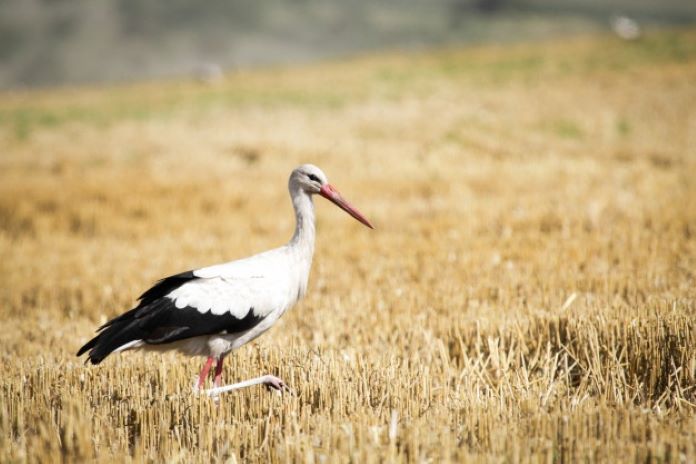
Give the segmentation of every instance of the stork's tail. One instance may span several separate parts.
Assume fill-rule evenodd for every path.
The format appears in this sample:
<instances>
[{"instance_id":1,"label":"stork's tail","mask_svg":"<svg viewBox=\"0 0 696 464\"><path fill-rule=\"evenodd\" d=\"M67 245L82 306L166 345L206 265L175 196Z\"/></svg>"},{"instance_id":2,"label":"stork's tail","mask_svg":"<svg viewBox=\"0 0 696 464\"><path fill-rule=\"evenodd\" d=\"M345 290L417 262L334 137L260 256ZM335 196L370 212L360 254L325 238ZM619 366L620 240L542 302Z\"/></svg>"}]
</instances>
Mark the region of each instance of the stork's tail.
<instances>
[{"instance_id":1,"label":"stork's tail","mask_svg":"<svg viewBox=\"0 0 696 464\"><path fill-rule=\"evenodd\" d=\"M90 362L95 365L99 364L110 354L124 348L124 345L137 341L143 338L144 334L137 324L129 320L113 320L102 327L101 332L79 349L76 356L80 356L88 352L87 362Z\"/></svg>"}]
</instances>

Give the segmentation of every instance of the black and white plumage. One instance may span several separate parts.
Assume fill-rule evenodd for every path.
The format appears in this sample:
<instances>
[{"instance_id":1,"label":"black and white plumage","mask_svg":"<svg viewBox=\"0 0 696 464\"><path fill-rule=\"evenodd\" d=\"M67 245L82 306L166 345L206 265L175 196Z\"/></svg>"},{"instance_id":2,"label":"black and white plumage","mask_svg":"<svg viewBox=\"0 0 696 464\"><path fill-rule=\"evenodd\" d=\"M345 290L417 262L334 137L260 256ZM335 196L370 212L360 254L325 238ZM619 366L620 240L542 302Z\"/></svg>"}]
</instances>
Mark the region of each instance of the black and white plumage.
<instances>
[{"instance_id":1,"label":"black and white plumage","mask_svg":"<svg viewBox=\"0 0 696 464\"><path fill-rule=\"evenodd\" d=\"M288 185L296 217L295 233L289 242L284 246L243 259L185 272L162 279L139 297L139 305L99 327L97 335L80 349L77 355L88 354L88 360L95 364L102 362L109 354L132 349L168 350L173 348L189 356L206 356L207 360L200 374L197 389L202 387L214 360L216 360L215 387L219 386L225 355L254 339L266 331L291 307L305 295L314 249L315 221L312 197L316 193L330 200L371 229L372 224L331 186L323 172L315 166L307 164L296 168L291 174ZM285 385L279 378L268 375L237 384L207 390L211 394L260 383L278 389Z\"/></svg>"}]
</instances>

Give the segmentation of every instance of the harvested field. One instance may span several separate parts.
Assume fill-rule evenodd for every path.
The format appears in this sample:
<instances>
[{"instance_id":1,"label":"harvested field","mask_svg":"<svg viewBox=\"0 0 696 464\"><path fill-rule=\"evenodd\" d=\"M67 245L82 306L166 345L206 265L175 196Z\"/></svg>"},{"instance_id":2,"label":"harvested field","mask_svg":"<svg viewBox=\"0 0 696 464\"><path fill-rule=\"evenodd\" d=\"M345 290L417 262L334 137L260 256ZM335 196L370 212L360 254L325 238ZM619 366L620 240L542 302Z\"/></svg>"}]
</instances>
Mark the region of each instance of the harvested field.
<instances>
[{"instance_id":1,"label":"harvested field","mask_svg":"<svg viewBox=\"0 0 696 464\"><path fill-rule=\"evenodd\" d=\"M450 50L412 55L383 55L308 66L236 73L213 85L175 81L106 88L83 88L4 94L0 100L0 297L2 378L0 384L0 462L97 461L226 462L567 462L581 460L660 462L696 462L696 31L655 32L631 44L609 37L542 44ZM308 296L264 336L230 356L225 381L232 382L270 372L285 379L294 394L281 396L257 387L225 396L219 404L190 393L202 360L131 352L112 356L99 366L85 366L73 355L101 323L132 306L137 296L158 278L200 266L242 257L282 244L291 236L294 219L285 187L290 170L301 162L314 162L378 227L372 232L317 198L318 240Z\"/></svg>"}]
</instances>

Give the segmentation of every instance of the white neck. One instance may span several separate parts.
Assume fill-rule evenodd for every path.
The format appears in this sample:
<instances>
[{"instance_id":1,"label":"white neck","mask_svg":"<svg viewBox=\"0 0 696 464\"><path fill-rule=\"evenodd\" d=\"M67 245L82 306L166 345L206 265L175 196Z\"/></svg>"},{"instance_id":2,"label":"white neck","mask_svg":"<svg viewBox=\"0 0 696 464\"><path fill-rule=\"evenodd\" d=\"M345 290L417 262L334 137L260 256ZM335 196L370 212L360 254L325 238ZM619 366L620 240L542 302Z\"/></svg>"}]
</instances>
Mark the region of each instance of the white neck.
<instances>
[{"instance_id":1,"label":"white neck","mask_svg":"<svg viewBox=\"0 0 696 464\"><path fill-rule=\"evenodd\" d=\"M296 217L296 224L295 231L293 236L288 244L289 248L295 251L303 258L310 263L314 252L315 230L315 218L313 201L310 195L300 188L296 188L290 192Z\"/></svg>"}]
</instances>

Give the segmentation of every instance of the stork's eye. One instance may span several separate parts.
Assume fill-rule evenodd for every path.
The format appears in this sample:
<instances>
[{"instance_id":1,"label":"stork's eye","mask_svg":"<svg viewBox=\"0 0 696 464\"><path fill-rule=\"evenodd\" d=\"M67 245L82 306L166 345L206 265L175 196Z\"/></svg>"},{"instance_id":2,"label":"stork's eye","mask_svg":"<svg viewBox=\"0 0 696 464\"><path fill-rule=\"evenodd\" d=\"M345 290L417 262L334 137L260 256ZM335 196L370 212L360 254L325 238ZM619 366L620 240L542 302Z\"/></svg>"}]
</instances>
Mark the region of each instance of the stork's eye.
<instances>
[{"instance_id":1,"label":"stork's eye","mask_svg":"<svg viewBox=\"0 0 696 464\"><path fill-rule=\"evenodd\" d=\"M308 174L308 178L313 181L320 183L320 181L318 177L316 175L312 174Z\"/></svg>"}]
</instances>

